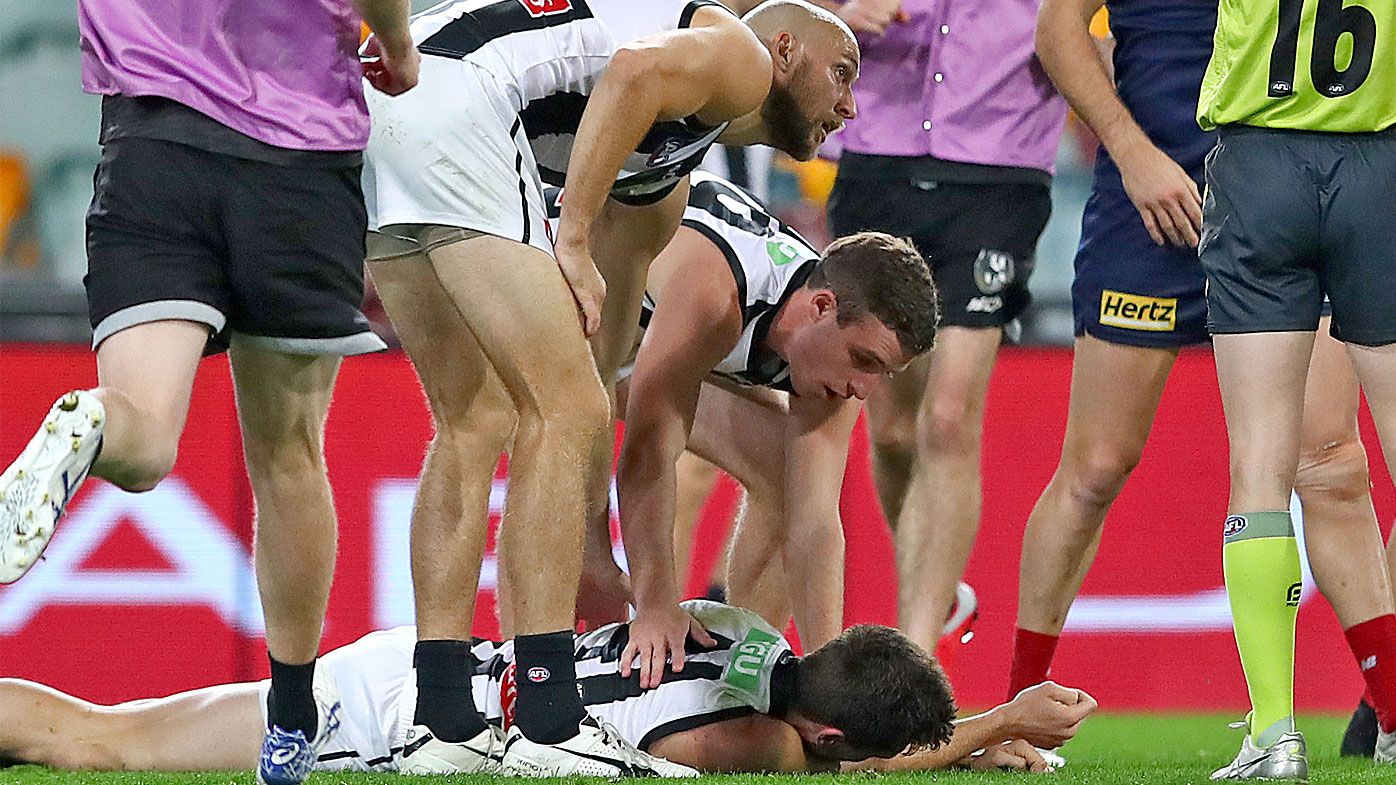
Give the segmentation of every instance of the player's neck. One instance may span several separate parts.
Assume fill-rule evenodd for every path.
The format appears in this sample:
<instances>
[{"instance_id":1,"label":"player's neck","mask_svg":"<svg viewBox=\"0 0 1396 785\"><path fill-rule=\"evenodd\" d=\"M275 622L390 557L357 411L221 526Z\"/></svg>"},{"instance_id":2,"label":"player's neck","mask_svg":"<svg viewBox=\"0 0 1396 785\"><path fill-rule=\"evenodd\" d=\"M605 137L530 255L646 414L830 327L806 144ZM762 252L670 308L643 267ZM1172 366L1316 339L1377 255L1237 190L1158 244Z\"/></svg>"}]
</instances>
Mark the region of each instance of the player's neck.
<instances>
[{"instance_id":1,"label":"player's neck","mask_svg":"<svg viewBox=\"0 0 1396 785\"><path fill-rule=\"evenodd\" d=\"M786 720L795 712L799 659L792 657L777 662L773 667L770 684L770 715Z\"/></svg>"},{"instance_id":2,"label":"player's neck","mask_svg":"<svg viewBox=\"0 0 1396 785\"><path fill-rule=\"evenodd\" d=\"M780 357L782 361L788 361L787 348L795 330L797 320L792 312L791 304L792 298L782 304L772 318L771 326L766 335L762 348Z\"/></svg>"},{"instance_id":3,"label":"player's neck","mask_svg":"<svg viewBox=\"0 0 1396 785\"><path fill-rule=\"evenodd\" d=\"M718 138L719 143L731 146L746 146L771 143L759 109L730 121Z\"/></svg>"}]
</instances>

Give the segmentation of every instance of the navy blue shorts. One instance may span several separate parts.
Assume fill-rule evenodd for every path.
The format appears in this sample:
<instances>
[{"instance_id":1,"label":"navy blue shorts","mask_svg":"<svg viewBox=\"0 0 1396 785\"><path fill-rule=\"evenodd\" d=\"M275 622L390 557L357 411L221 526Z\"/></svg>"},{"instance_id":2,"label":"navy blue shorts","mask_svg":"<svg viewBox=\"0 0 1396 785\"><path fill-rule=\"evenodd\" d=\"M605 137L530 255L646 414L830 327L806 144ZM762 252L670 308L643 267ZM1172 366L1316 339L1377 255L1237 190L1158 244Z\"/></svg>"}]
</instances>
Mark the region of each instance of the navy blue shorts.
<instances>
[{"instance_id":1,"label":"navy blue shorts","mask_svg":"<svg viewBox=\"0 0 1396 785\"><path fill-rule=\"evenodd\" d=\"M1086 203L1072 289L1076 336L1087 334L1108 342L1135 346L1172 348L1208 341L1205 275L1194 249L1174 246L1158 246L1150 238L1139 215L1117 177L1098 172L1092 194Z\"/></svg>"}]
</instances>

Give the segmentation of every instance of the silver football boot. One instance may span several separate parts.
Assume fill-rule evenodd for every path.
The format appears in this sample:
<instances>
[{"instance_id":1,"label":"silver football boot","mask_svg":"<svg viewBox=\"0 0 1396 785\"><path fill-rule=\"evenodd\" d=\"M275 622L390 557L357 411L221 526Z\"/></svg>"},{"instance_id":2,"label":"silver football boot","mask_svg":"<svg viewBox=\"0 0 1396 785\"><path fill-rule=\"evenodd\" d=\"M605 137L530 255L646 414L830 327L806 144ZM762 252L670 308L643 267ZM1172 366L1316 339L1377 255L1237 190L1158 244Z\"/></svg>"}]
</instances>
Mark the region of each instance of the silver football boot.
<instances>
[{"instance_id":1,"label":"silver football boot","mask_svg":"<svg viewBox=\"0 0 1396 785\"><path fill-rule=\"evenodd\" d=\"M1264 748L1258 747L1252 742L1248 717L1246 721L1232 723L1230 727L1247 729L1240 750L1232 763L1214 772L1211 776L1211 780L1246 779L1289 780L1308 783L1308 767L1305 741L1302 733L1295 731L1282 734L1276 741Z\"/></svg>"}]
</instances>

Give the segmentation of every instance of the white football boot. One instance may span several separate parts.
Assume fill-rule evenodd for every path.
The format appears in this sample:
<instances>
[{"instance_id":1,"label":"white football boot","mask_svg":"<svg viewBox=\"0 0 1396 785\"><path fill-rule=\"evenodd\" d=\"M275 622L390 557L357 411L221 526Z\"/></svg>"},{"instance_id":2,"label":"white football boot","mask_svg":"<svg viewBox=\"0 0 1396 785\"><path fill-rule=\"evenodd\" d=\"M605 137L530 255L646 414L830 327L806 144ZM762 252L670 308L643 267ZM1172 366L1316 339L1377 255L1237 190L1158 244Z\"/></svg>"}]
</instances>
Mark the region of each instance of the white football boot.
<instances>
[{"instance_id":1,"label":"white football boot","mask_svg":"<svg viewBox=\"0 0 1396 785\"><path fill-rule=\"evenodd\" d=\"M697 770L653 756L641 751L620 736L613 726L590 716L580 724L578 736L550 746L536 743L524 736L516 723L508 731L503 760L503 772L509 775L537 777L593 776L606 777L629 776L694 777L700 775Z\"/></svg>"},{"instance_id":2,"label":"white football boot","mask_svg":"<svg viewBox=\"0 0 1396 785\"><path fill-rule=\"evenodd\" d=\"M501 764L505 747L503 733L494 726L489 726L474 738L463 742L447 742L436 738L426 726L417 725L408 730L398 767L400 773L414 775L496 774L502 771Z\"/></svg>"},{"instance_id":3,"label":"white football boot","mask_svg":"<svg viewBox=\"0 0 1396 785\"><path fill-rule=\"evenodd\" d=\"M1377 764L1396 764L1396 731L1386 733L1378 731L1373 759Z\"/></svg>"},{"instance_id":4,"label":"white football boot","mask_svg":"<svg viewBox=\"0 0 1396 785\"><path fill-rule=\"evenodd\" d=\"M86 391L74 391L66 394L54 404L40 428L15 461L0 476L0 583L10 583L19 579L37 561L50 540L57 522L88 473L100 448L105 422L104 407L97 397Z\"/></svg>"},{"instance_id":5,"label":"white football boot","mask_svg":"<svg viewBox=\"0 0 1396 785\"><path fill-rule=\"evenodd\" d=\"M1212 780L1233 779L1258 779L1308 781L1308 767L1305 741L1302 733L1295 731L1282 734L1275 742L1264 748L1259 748L1252 742L1248 717L1246 721L1232 723L1230 727L1247 729L1240 750L1232 763L1210 775Z\"/></svg>"}]
</instances>

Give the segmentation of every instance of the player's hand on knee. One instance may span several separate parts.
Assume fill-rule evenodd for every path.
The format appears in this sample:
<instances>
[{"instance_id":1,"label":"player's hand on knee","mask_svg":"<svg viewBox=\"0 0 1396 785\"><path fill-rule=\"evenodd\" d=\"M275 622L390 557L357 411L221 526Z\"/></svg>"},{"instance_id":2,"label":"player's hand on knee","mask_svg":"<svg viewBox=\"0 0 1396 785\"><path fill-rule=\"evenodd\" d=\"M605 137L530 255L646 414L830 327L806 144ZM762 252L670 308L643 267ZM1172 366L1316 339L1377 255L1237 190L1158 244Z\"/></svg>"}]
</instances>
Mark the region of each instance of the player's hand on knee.
<instances>
[{"instance_id":1,"label":"player's hand on knee","mask_svg":"<svg viewBox=\"0 0 1396 785\"><path fill-rule=\"evenodd\" d=\"M1080 725L1097 707L1096 701L1084 691L1065 687L1049 681L1022 691L1004 708L1008 735L1025 740L1033 746L1048 749L1055 749L1076 735Z\"/></svg>"},{"instance_id":2,"label":"player's hand on knee","mask_svg":"<svg viewBox=\"0 0 1396 785\"><path fill-rule=\"evenodd\" d=\"M661 610L639 610L630 624L630 637L621 659L621 676L627 678L638 668L640 675L640 687L647 689L658 687L663 678L666 662L671 664L673 671L680 672L684 668L685 640L691 636L695 642L704 647L716 646L716 642L696 620L676 604L671 604Z\"/></svg>"},{"instance_id":3,"label":"player's hand on knee","mask_svg":"<svg viewBox=\"0 0 1396 785\"><path fill-rule=\"evenodd\" d=\"M969 768L976 770L1017 770L1038 773L1048 773L1054 770L1031 744L1021 739L1014 739L988 748L970 759Z\"/></svg>"},{"instance_id":4,"label":"player's hand on knee","mask_svg":"<svg viewBox=\"0 0 1396 785\"><path fill-rule=\"evenodd\" d=\"M1125 190L1138 211L1151 238L1159 245L1172 244L1177 246L1194 248L1198 245L1202 220L1201 199L1196 183L1174 160L1146 140L1117 158Z\"/></svg>"},{"instance_id":5,"label":"player's hand on knee","mask_svg":"<svg viewBox=\"0 0 1396 785\"><path fill-rule=\"evenodd\" d=\"M555 246L556 258L570 289L579 311L584 334L589 338L599 330L602 308L606 294L606 283L599 272L585 243L564 244L560 242Z\"/></svg>"}]
</instances>

